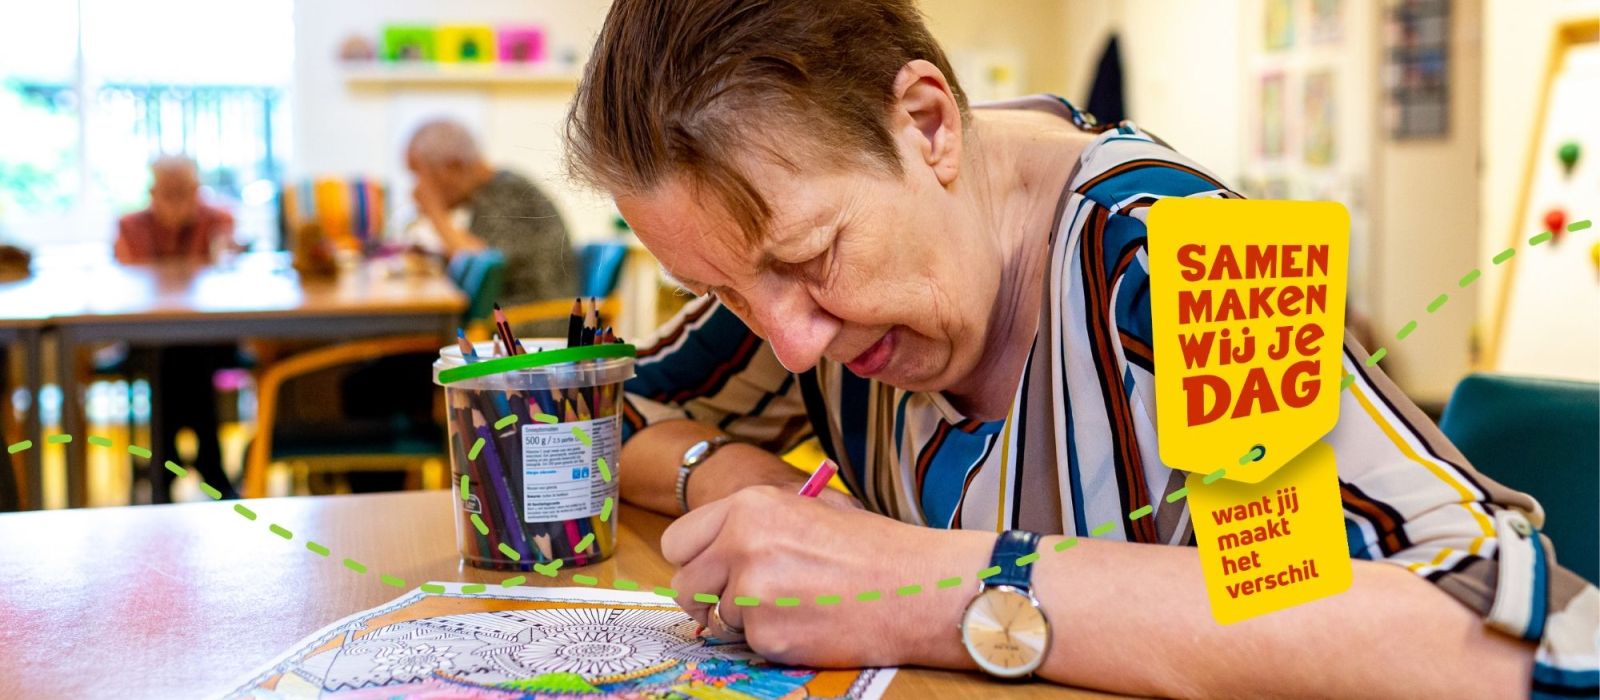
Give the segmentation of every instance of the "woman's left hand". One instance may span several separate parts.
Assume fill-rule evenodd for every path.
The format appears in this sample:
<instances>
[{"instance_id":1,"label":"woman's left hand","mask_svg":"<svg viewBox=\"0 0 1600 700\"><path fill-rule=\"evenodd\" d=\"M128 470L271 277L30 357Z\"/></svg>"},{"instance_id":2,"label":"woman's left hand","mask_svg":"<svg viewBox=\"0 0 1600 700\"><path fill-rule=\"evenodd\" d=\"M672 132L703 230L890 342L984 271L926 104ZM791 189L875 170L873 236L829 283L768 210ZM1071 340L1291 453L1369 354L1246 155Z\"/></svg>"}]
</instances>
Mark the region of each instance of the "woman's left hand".
<instances>
[{"instance_id":1,"label":"woman's left hand","mask_svg":"<svg viewBox=\"0 0 1600 700\"><path fill-rule=\"evenodd\" d=\"M710 604L694 601L695 593L711 593L723 598L717 612L725 624L742 629L749 647L769 660L789 664L819 666L889 666L949 661L951 649L960 650L958 621L975 588L974 574L986 564L994 534L915 527L880 515L804 497L769 486L755 486L694 510L674 523L662 537L665 558L680 568L672 583L682 608L717 635ZM962 584L940 589L935 582L960 575ZM757 606L737 606L735 597L754 597ZM858 594L876 590L881 599L861 601ZM779 607L779 598L799 599L797 605ZM819 596L837 596L839 601L818 605ZM920 592L900 591L908 585L920 585Z\"/></svg>"}]
</instances>

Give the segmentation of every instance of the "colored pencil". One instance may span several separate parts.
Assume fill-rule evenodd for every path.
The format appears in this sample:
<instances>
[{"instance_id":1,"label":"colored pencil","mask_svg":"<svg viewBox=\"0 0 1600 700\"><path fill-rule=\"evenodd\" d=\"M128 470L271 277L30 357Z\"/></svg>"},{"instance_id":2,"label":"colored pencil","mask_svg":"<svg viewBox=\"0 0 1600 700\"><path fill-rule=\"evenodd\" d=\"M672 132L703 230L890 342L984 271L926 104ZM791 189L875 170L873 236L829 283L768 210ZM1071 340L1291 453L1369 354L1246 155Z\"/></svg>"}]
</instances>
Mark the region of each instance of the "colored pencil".
<instances>
[{"instance_id":1,"label":"colored pencil","mask_svg":"<svg viewBox=\"0 0 1600 700\"><path fill-rule=\"evenodd\" d=\"M473 409L472 420L477 436L483 438L486 443L480 456L486 457L489 481L500 500L500 517L510 539L510 546L520 554L522 562L528 562L531 556L531 551L525 538L515 501L509 487L506 471L498 453L497 441L485 419L483 413L477 409Z\"/></svg>"},{"instance_id":2,"label":"colored pencil","mask_svg":"<svg viewBox=\"0 0 1600 700\"><path fill-rule=\"evenodd\" d=\"M567 347L578 347L581 343L581 334L585 316L581 298L575 298L569 318L567 333Z\"/></svg>"}]
</instances>

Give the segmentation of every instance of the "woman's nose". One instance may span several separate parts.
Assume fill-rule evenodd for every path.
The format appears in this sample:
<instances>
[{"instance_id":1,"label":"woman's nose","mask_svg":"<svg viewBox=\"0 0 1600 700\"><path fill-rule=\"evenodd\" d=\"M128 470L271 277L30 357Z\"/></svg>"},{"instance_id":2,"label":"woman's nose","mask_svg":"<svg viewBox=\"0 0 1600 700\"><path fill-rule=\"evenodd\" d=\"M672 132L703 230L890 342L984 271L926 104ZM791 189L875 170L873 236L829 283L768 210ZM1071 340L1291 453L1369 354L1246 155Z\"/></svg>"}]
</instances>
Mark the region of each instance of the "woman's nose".
<instances>
[{"instance_id":1,"label":"woman's nose","mask_svg":"<svg viewBox=\"0 0 1600 700\"><path fill-rule=\"evenodd\" d=\"M839 331L842 322L817 304L806 287L791 280L774 279L763 285L764 289L758 298L749 299L752 314L756 317L758 329L772 347L780 363L791 372L807 371L819 362L827 348Z\"/></svg>"}]
</instances>

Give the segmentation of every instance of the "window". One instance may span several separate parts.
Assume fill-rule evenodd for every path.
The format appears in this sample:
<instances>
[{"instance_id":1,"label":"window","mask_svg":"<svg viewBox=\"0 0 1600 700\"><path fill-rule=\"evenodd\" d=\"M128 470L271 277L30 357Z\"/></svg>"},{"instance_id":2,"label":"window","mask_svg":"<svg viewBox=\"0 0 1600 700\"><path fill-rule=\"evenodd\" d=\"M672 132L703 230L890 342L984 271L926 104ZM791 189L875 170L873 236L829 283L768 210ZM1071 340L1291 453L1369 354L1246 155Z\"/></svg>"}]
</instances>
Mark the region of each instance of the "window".
<instances>
[{"instance_id":1,"label":"window","mask_svg":"<svg viewBox=\"0 0 1600 700\"><path fill-rule=\"evenodd\" d=\"M9 3L0 8L0 125L0 237L34 247L75 243L108 250L116 216L146 206L149 162L161 153L184 153L196 159L208 201L235 213L240 242L275 241L275 194L290 142L286 90L293 68L292 2L288 0L80 0L73 2Z\"/></svg>"}]
</instances>

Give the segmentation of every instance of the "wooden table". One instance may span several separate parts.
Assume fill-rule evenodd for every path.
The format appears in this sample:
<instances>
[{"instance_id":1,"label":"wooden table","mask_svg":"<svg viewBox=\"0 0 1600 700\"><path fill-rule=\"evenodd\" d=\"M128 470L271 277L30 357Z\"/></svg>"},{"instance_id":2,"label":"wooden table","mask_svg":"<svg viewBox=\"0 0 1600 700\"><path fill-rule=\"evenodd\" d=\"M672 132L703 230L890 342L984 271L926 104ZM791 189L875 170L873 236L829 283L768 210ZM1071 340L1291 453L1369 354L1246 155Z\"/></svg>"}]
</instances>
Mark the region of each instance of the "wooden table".
<instances>
[{"instance_id":1,"label":"wooden table","mask_svg":"<svg viewBox=\"0 0 1600 700\"><path fill-rule=\"evenodd\" d=\"M0 651L0 697L197 697L220 694L233 681L291 647L298 639L338 619L397 597L400 592L379 582L378 571L400 576L412 586L431 580L497 583L508 574L463 567L455 551L450 492L435 491L376 495L259 499L245 502L259 517L252 523L234 512L227 502L0 514ZM606 580L624 576L648 587L670 584L671 569L659 554L659 538L667 519L625 506L620 510L619 554L612 560L578 570ZM1107 697L1035 683L1001 685L975 674L906 669L895 679L888 696L900 698L957 697ZM529 583L571 587L573 569L564 567L554 580L533 574ZM330 548L330 558L315 556L302 545L310 537ZM355 574L339 564L345 556L363 562L371 573ZM291 543L269 533L267 523L278 523L295 534Z\"/></svg>"},{"instance_id":2,"label":"wooden table","mask_svg":"<svg viewBox=\"0 0 1600 700\"><path fill-rule=\"evenodd\" d=\"M29 296L44 307L57 339L59 385L63 395L62 431L76 438L67 445L69 507L87 503L85 423L78 409L77 349L88 342L120 341L149 345L235 341L241 338L342 339L416 333L439 335L442 343L450 337L468 300L443 274L406 275L388 274L386 266L362 265L327 281L299 278L283 254L254 254L241 256L227 265L211 267L177 264L121 266L95 262L41 269L30 283L36 289ZM163 467L152 461L151 472Z\"/></svg>"}]
</instances>

